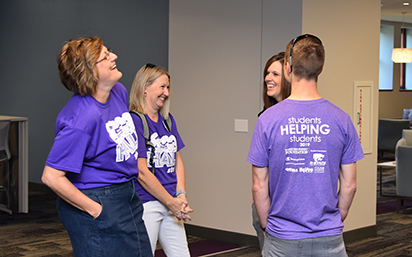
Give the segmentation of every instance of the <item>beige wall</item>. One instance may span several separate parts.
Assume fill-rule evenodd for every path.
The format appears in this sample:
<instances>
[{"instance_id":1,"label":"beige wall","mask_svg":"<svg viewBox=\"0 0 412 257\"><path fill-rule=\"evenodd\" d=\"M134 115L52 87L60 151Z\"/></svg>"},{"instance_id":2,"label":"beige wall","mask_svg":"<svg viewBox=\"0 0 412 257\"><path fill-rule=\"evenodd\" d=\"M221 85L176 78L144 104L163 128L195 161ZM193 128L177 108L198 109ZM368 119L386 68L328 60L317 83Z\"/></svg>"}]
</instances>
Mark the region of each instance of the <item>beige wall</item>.
<instances>
[{"instance_id":1,"label":"beige wall","mask_svg":"<svg viewBox=\"0 0 412 257\"><path fill-rule=\"evenodd\" d=\"M357 179L358 189L349 215L345 223L345 231L370 226L376 224L376 164L378 101L379 57L380 15L380 4L374 0L366 0L360 1L356 0L338 1L316 0L303 0L303 32L319 35L324 42L326 58L324 70L319 79L319 90L322 96L339 106L353 118L353 82L358 81L373 81L374 87L372 114L372 128L373 150L371 154L367 154L364 159L358 162L358 175Z\"/></svg>"},{"instance_id":2,"label":"beige wall","mask_svg":"<svg viewBox=\"0 0 412 257\"><path fill-rule=\"evenodd\" d=\"M172 96L171 111L177 121L179 131L186 145L182 152L187 175L187 188L190 205L195 209L192 224L221 230L254 235L251 223L251 166L246 160L257 116L262 107L261 96L262 66L271 55L283 50L288 41L303 32L317 34L325 42L327 59L324 73L320 77L319 86L322 94L351 115L353 106L353 81L372 80L377 87L378 71L378 54L380 5L374 0L349 0L342 4L326 0L297 0L293 1L271 0L224 0L170 0L169 68L172 82ZM359 162L359 189L346 226L346 231L375 224L376 192L376 149L364 159ZM234 132L234 119L248 120L248 133ZM369 49L359 48L360 42L366 41ZM373 115L377 116L377 92ZM375 139L377 122L371 129Z\"/></svg>"}]
</instances>

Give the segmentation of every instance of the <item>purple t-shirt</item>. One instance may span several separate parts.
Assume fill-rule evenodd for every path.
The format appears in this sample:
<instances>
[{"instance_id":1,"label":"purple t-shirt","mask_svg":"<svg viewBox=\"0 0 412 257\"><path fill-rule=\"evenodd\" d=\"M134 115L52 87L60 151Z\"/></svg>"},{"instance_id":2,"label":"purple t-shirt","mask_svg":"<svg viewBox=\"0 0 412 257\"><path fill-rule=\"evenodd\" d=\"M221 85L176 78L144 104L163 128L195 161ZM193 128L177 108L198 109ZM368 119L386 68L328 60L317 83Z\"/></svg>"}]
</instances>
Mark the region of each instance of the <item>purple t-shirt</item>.
<instances>
[{"instance_id":1,"label":"purple t-shirt","mask_svg":"<svg viewBox=\"0 0 412 257\"><path fill-rule=\"evenodd\" d=\"M335 105L322 98L317 100L307 101L299 101L287 99L268 109L259 118L254 133L247 161L258 167L269 167L269 188L271 203L266 230L269 234L282 239L289 240L337 235L343 234L343 225L340 212L337 206L338 202L337 190L340 165L353 163L363 158L363 152L355 129L349 116Z\"/></svg>"},{"instance_id":2,"label":"purple t-shirt","mask_svg":"<svg viewBox=\"0 0 412 257\"><path fill-rule=\"evenodd\" d=\"M138 153L137 154L138 140L132 118L128 111L128 101L127 92L122 84L116 83L112 89L107 103L100 103L90 95L82 96L78 94L74 94L59 114L56 121L56 133L54 143L47 159L46 166L65 171L68 179L79 189L86 189L100 187L129 181L138 177L137 161Z\"/></svg>"},{"instance_id":3,"label":"purple t-shirt","mask_svg":"<svg viewBox=\"0 0 412 257\"><path fill-rule=\"evenodd\" d=\"M155 152L153 157L153 161L155 168L155 176L170 195L174 196L176 193L176 189L177 179L175 170L176 152L181 150L185 146L178 132L174 117L170 114L172 122L172 129L170 133L163 124L164 120L162 116L158 113L158 122L152 121L146 114L146 117L149 127L151 135L150 140L155 147ZM132 114L132 118L137 131L139 144L138 148L139 158L147 158L147 164L150 171L152 171L148 156L150 156L151 148L146 146L143 131L143 127L141 119L136 114ZM143 203L158 200L149 193L135 180L136 190Z\"/></svg>"}]
</instances>

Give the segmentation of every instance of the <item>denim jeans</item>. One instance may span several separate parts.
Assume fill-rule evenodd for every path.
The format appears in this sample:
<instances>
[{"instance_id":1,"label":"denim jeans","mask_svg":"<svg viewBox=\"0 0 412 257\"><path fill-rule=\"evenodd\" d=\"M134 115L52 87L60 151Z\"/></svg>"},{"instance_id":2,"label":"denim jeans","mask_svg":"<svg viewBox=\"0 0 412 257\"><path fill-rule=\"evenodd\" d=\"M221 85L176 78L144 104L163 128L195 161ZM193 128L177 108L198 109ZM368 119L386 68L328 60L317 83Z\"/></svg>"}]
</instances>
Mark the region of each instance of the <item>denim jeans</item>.
<instances>
[{"instance_id":1,"label":"denim jeans","mask_svg":"<svg viewBox=\"0 0 412 257\"><path fill-rule=\"evenodd\" d=\"M142 219L143 211L142 202L136 193L133 182L129 182L120 184L97 188L81 190L88 197L102 205L102 213L95 219L87 213L80 210L58 197L57 202L57 207L60 218L62 222L69 234L75 257L81 257L126 256L124 257L134 256L145 257L152 256L149 239Z\"/></svg>"},{"instance_id":2,"label":"denim jeans","mask_svg":"<svg viewBox=\"0 0 412 257\"><path fill-rule=\"evenodd\" d=\"M289 257L293 256L300 257L347 257L347 255L342 235L321 237L304 239L298 240L285 240L277 238L267 233L266 232L264 245L263 250L263 257Z\"/></svg>"}]
</instances>

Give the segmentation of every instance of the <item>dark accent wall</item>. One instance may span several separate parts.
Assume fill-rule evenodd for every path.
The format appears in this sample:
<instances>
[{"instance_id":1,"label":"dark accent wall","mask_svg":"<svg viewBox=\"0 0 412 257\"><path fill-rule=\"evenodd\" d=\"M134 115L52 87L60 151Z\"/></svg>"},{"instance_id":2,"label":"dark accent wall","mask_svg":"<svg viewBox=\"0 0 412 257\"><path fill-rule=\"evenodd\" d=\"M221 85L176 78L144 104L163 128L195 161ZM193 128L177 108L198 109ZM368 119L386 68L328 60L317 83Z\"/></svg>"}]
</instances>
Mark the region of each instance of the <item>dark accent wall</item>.
<instances>
[{"instance_id":1,"label":"dark accent wall","mask_svg":"<svg viewBox=\"0 0 412 257\"><path fill-rule=\"evenodd\" d=\"M19 116L29 117L29 181L39 183L46 159L53 142L55 120L59 112L73 93L66 90L59 80L57 66L57 54L65 41L82 37L96 36L102 38L106 46L110 47L118 56L117 65L123 76L120 81L129 91L135 74L140 67L149 62L168 68L168 37L169 15L169 0L136 0L132 1L124 0L114 1L107 0L1 0L0 18L0 115Z\"/></svg>"}]
</instances>

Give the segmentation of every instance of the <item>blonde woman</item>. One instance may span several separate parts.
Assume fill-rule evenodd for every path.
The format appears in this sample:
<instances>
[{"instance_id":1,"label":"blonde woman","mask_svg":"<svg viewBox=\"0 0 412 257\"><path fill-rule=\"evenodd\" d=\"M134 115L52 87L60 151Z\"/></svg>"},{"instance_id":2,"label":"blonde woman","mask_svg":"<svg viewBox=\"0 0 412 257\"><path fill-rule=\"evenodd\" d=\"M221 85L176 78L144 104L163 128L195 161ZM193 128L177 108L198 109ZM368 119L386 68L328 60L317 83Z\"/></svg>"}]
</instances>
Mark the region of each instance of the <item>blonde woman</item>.
<instances>
[{"instance_id":1,"label":"blonde woman","mask_svg":"<svg viewBox=\"0 0 412 257\"><path fill-rule=\"evenodd\" d=\"M132 116L138 136L139 147L138 164L139 171L138 184L136 181L136 190L143 202L144 208L143 218L149 235L153 254L158 239L166 255L179 257L190 256L187 243L183 221L191 220L189 213L193 211L189 206L185 190L185 172L180 151L185 146L178 132L174 118L169 112L170 98L170 76L166 70L153 64L146 64L136 74L132 87L130 97L130 111L136 111L144 114L143 119L147 120L150 131L150 141L154 147L145 145L144 130L142 120L132 112ZM164 121L171 119L171 128L167 128Z\"/></svg>"}]
</instances>

